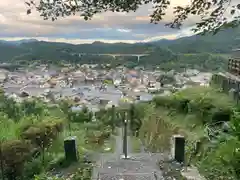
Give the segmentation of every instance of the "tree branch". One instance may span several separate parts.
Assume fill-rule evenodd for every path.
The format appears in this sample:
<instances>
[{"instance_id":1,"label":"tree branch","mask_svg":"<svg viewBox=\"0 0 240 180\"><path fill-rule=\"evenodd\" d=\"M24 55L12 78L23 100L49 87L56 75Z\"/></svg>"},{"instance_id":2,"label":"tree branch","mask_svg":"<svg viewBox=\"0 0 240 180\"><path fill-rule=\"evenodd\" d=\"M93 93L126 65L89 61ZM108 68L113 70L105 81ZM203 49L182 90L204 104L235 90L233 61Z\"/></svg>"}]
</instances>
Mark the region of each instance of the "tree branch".
<instances>
[{"instance_id":1,"label":"tree branch","mask_svg":"<svg viewBox=\"0 0 240 180\"><path fill-rule=\"evenodd\" d=\"M27 14L30 14L32 9L36 9L45 20L51 19L52 21L56 20L60 17L64 17L78 14L84 18L85 20L89 20L96 14L108 11L117 12L128 12L135 11L144 4L154 3L153 7L154 11L150 16L151 20L149 21L156 24L161 21L166 14L165 13L171 2L171 0L41 0L37 5L33 0L29 0L25 2L28 7ZM190 5L184 7L180 6L174 7L174 12L175 16L171 23L166 24L167 27L179 29L186 20L192 15L196 16L200 16L201 20L196 23L196 27L192 29L195 32L199 32L203 34L210 31L214 34L218 32L221 28L225 28L234 27L238 26L240 21L240 4L232 5L231 7L232 0L193 0ZM227 11L231 8L230 12Z\"/></svg>"}]
</instances>

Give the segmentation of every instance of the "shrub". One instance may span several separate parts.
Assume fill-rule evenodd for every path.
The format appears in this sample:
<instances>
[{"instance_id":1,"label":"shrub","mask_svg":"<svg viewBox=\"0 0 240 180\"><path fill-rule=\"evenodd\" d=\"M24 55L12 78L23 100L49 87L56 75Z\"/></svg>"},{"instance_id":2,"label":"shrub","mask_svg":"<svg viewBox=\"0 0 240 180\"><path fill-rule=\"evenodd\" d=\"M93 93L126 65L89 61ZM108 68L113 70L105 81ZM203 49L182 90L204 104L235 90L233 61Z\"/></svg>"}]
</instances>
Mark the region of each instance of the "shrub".
<instances>
[{"instance_id":1,"label":"shrub","mask_svg":"<svg viewBox=\"0 0 240 180\"><path fill-rule=\"evenodd\" d=\"M22 138L26 140L30 140L30 142L34 145L41 151L42 155L42 162L44 166L45 158L45 151L52 143L52 141L56 139L58 135L58 134L62 129L62 124L60 121L56 122L47 121L43 121L43 122L31 126L22 133Z\"/></svg>"},{"instance_id":2,"label":"shrub","mask_svg":"<svg viewBox=\"0 0 240 180\"><path fill-rule=\"evenodd\" d=\"M155 97L153 100L154 104L155 102L156 107L160 107L173 108L174 105L173 98L168 96L157 96L159 97Z\"/></svg>"},{"instance_id":3,"label":"shrub","mask_svg":"<svg viewBox=\"0 0 240 180\"><path fill-rule=\"evenodd\" d=\"M24 164L31 154L31 149L29 144L23 141L17 140L10 140L12 141L7 141L2 143L2 157L1 161L3 162L4 166L4 173L7 177L9 179L17 179L15 178L21 176L23 172Z\"/></svg>"},{"instance_id":4,"label":"shrub","mask_svg":"<svg viewBox=\"0 0 240 180\"><path fill-rule=\"evenodd\" d=\"M91 111L89 111L85 106L81 111L77 112L69 112L69 118L71 122L82 123L86 122L90 122L92 119L93 115Z\"/></svg>"},{"instance_id":5,"label":"shrub","mask_svg":"<svg viewBox=\"0 0 240 180\"><path fill-rule=\"evenodd\" d=\"M217 91L213 89L209 88L197 87L200 89L193 88L189 88L185 90L176 93L170 96L161 97L157 97L153 100L156 105L156 107L163 107L167 108L174 109L181 113L194 113L198 115L202 121L203 124L209 123L213 123L223 121L229 121L231 117L232 113L232 109L234 105L234 102L229 99L226 95Z\"/></svg>"},{"instance_id":6,"label":"shrub","mask_svg":"<svg viewBox=\"0 0 240 180\"><path fill-rule=\"evenodd\" d=\"M236 141L234 138L232 139L218 144L218 147L211 150L208 149L208 151L198 165L200 170L204 175L207 179L229 180L235 180L239 179L239 174L240 160L239 162L240 152L236 151L239 146L239 141Z\"/></svg>"},{"instance_id":7,"label":"shrub","mask_svg":"<svg viewBox=\"0 0 240 180\"><path fill-rule=\"evenodd\" d=\"M60 154L56 154L53 158L52 156L52 159L49 163L48 165L49 169L54 169L67 167L69 165L69 161L68 163L65 158L65 154L63 153L58 153Z\"/></svg>"},{"instance_id":8,"label":"shrub","mask_svg":"<svg viewBox=\"0 0 240 180\"><path fill-rule=\"evenodd\" d=\"M213 123L220 122L226 122L231 120L231 117L233 113L231 109L218 109L220 110L215 110L212 114L212 121Z\"/></svg>"},{"instance_id":9,"label":"shrub","mask_svg":"<svg viewBox=\"0 0 240 180\"><path fill-rule=\"evenodd\" d=\"M42 172L43 168L42 163L40 158L33 158L32 160L27 162L26 164L25 162L24 171L24 179L31 179L35 176L33 175L40 174Z\"/></svg>"}]
</instances>

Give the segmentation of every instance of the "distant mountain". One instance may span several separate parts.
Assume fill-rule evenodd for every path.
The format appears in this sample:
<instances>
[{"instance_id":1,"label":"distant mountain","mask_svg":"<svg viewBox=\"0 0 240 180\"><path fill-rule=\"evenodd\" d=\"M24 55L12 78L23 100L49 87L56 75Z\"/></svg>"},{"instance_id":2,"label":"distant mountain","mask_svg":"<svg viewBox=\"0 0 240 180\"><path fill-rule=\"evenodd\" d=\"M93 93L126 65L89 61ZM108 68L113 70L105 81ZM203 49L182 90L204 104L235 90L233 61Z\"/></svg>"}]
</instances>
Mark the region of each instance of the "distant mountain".
<instances>
[{"instance_id":1,"label":"distant mountain","mask_svg":"<svg viewBox=\"0 0 240 180\"><path fill-rule=\"evenodd\" d=\"M146 61L151 58L151 62L155 64L159 61L165 61L176 59L176 55L187 54L199 54L203 53L208 54L230 54L232 49L238 48L240 45L240 28L236 28L234 29L230 29L220 32L214 36L210 35L203 36L197 35L188 37L184 37L174 40L161 39L162 40L145 43L137 43L133 44L121 43L106 43L97 41L90 44L77 44L79 45L64 43L39 41L35 39L25 39L17 41L0 41L0 61L5 62L20 60L32 61L33 60L44 60L48 61L50 60L54 61L63 60L75 61L77 62L85 60L85 62L92 61L96 62L101 57L94 57L89 54L104 54L151 54L151 56L140 58ZM84 53L88 54L88 57L81 58L78 53ZM113 58L111 57L103 57L106 59Z\"/></svg>"},{"instance_id":2,"label":"distant mountain","mask_svg":"<svg viewBox=\"0 0 240 180\"><path fill-rule=\"evenodd\" d=\"M240 27L238 28L224 30L215 35L213 35L209 34L204 36L198 35L191 36L187 37L183 37L175 40L162 40L156 41L149 43L161 47L168 48L175 52L186 53L199 53L203 52L218 53L230 53L233 49L240 48Z\"/></svg>"},{"instance_id":3,"label":"distant mountain","mask_svg":"<svg viewBox=\"0 0 240 180\"><path fill-rule=\"evenodd\" d=\"M4 44L15 45L20 45L24 43L27 43L39 41L35 39L21 39L23 40L12 41L0 40L0 43Z\"/></svg>"},{"instance_id":4,"label":"distant mountain","mask_svg":"<svg viewBox=\"0 0 240 180\"><path fill-rule=\"evenodd\" d=\"M133 44L121 43L115 43L113 44L101 42L94 42L91 44L78 44L78 45L59 42L52 42L38 41L34 39L15 41L0 41L0 62L10 62L14 63L16 62L22 65L26 64L41 63L46 63L60 65L63 63L79 63L110 64L113 66L124 65L130 68L140 65L146 67L154 68L158 67L163 70L182 70L186 68L193 68L205 71L216 71L227 68L227 60L226 56L221 54L230 53L232 47L236 46L238 42L239 45L239 39L235 37L239 32L231 32L231 35L224 34L212 37L193 36L172 40L163 40L147 43L137 43ZM129 54L129 56L114 57L109 55L101 56L95 54ZM139 62L137 61L137 57L132 54L148 54L148 56L141 57Z\"/></svg>"}]
</instances>

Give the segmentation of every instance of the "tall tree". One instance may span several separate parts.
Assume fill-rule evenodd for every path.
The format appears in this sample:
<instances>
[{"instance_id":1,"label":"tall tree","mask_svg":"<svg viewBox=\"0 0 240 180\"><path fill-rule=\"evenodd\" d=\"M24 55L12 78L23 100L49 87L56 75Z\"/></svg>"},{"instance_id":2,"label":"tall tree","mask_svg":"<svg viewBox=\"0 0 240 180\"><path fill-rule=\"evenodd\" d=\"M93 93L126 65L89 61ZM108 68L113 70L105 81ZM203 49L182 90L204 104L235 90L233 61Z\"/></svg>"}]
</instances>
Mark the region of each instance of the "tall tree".
<instances>
[{"instance_id":1,"label":"tall tree","mask_svg":"<svg viewBox=\"0 0 240 180\"><path fill-rule=\"evenodd\" d=\"M59 17L64 17L78 14L86 20L88 20L92 18L94 14L96 14L108 11L117 12L127 12L136 11L141 5L153 3L153 13L150 15L152 23L157 23L163 19L166 14L166 10L170 7L172 0L41 0L36 3L35 0L26 0L26 3L29 7L26 14L30 14L32 9L36 9L45 20L50 19L54 21ZM204 33L208 31L218 32L222 28L235 27L239 25L240 19L239 12L240 14L240 7L239 0L191 0L193 1L186 6L180 6L174 7L175 18L169 23L166 25L172 28L180 28L185 20L191 15L195 15L200 16L201 20L196 23L196 28L192 29L196 32L200 32Z\"/></svg>"}]
</instances>

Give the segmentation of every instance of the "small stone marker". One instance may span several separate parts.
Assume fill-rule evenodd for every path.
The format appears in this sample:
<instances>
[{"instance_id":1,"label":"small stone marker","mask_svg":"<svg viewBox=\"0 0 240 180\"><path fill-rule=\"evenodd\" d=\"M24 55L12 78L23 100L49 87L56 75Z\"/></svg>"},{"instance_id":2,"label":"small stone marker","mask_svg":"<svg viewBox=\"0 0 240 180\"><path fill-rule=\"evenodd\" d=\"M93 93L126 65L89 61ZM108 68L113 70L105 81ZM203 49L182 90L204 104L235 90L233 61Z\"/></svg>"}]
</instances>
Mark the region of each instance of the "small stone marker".
<instances>
[{"instance_id":1,"label":"small stone marker","mask_svg":"<svg viewBox=\"0 0 240 180\"><path fill-rule=\"evenodd\" d=\"M64 140L64 144L65 156L66 160L72 162L76 162L78 159L77 151L76 140L76 136L72 136L74 137L69 137Z\"/></svg>"},{"instance_id":2,"label":"small stone marker","mask_svg":"<svg viewBox=\"0 0 240 180\"><path fill-rule=\"evenodd\" d=\"M171 154L172 158L178 162L179 163L184 163L185 159L185 140L184 136L178 135L173 135L172 138L172 149Z\"/></svg>"}]
</instances>

